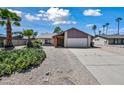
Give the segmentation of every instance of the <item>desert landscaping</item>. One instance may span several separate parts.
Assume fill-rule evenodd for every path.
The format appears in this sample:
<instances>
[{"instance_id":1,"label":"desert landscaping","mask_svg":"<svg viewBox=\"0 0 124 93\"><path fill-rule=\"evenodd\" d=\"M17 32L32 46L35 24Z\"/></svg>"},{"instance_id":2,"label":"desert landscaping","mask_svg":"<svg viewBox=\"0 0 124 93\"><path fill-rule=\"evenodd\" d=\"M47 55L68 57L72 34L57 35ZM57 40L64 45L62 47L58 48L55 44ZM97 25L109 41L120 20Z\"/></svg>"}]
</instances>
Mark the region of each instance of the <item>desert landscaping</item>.
<instances>
[{"instance_id":1,"label":"desert landscaping","mask_svg":"<svg viewBox=\"0 0 124 93\"><path fill-rule=\"evenodd\" d=\"M28 71L24 73L16 73L12 75L9 77L2 77L2 80L0 80L0 84L35 84L40 85L38 84L59 85L57 84L66 85L75 85L86 84L97 85L101 84L105 85L118 84L124 84L124 79L123 81L124 73L123 71L124 69L123 61L124 62L123 54L124 56L124 52L123 48L115 47L104 47L106 46L99 48L89 48L85 49L81 48L55 48L52 46L44 46L43 48L45 51L47 55L47 57L43 63L39 66L38 67Z\"/></svg>"}]
</instances>

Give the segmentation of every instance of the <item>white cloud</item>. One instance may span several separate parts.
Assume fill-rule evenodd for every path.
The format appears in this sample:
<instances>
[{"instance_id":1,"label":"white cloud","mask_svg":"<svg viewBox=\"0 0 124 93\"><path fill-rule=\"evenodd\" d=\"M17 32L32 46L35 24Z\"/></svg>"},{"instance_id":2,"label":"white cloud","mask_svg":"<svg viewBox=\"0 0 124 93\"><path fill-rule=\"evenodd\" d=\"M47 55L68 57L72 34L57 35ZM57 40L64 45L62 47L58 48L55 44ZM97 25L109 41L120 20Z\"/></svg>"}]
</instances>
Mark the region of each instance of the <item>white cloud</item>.
<instances>
[{"instance_id":1,"label":"white cloud","mask_svg":"<svg viewBox=\"0 0 124 93\"><path fill-rule=\"evenodd\" d=\"M42 17L43 17L43 14L38 14L35 16Z\"/></svg>"},{"instance_id":2,"label":"white cloud","mask_svg":"<svg viewBox=\"0 0 124 93\"><path fill-rule=\"evenodd\" d=\"M40 20L40 17L32 15L29 13L25 15L25 18L29 21Z\"/></svg>"},{"instance_id":3,"label":"white cloud","mask_svg":"<svg viewBox=\"0 0 124 93\"><path fill-rule=\"evenodd\" d=\"M19 16L21 17L22 15L22 11L15 10L9 9L8 10L15 13Z\"/></svg>"},{"instance_id":4,"label":"white cloud","mask_svg":"<svg viewBox=\"0 0 124 93\"><path fill-rule=\"evenodd\" d=\"M69 10L60 8L52 8L54 7L50 8L46 11L41 10L37 13L39 14L31 15L30 13L26 14L25 13L25 18L30 21L36 20L40 20L52 22L52 24L56 25L59 24L76 24L77 22L76 21L72 21L68 19L71 14L70 14Z\"/></svg>"},{"instance_id":5,"label":"white cloud","mask_svg":"<svg viewBox=\"0 0 124 93\"><path fill-rule=\"evenodd\" d=\"M70 12L69 14L69 10L56 8L52 8L48 9L46 13L47 13L49 21L50 20L61 20L69 16Z\"/></svg>"},{"instance_id":6,"label":"white cloud","mask_svg":"<svg viewBox=\"0 0 124 93\"><path fill-rule=\"evenodd\" d=\"M97 9L96 10L90 9L86 10L84 10L83 14L86 16L99 16L103 15L101 12L101 10Z\"/></svg>"},{"instance_id":7,"label":"white cloud","mask_svg":"<svg viewBox=\"0 0 124 93\"><path fill-rule=\"evenodd\" d=\"M121 28L120 31L123 32L124 32L124 28Z\"/></svg>"},{"instance_id":8,"label":"white cloud","mask_svg":"<svg viewBox=\"0 0 124 93\"><path fill-rule=\"evenodd\" d=\"M76 24L78 22L72 21L57 21L53 23L54 25L61 24Z\"/></svg>"},{"instance_id":9,"label":"white cloud","mask_svg":"<svg viewBox=\"0 0 124 93\"><path fill-rule=\"evenodd\" d=\"M41 17L45 17L46 16L46 12L42 10L41 9L37 15L36 13L36 16Z\"/></svg>"},{"instance_id":10,"label":"white cloud","mask_svg":"<svg viewBox=\"0 0 124 93\"><path fill-rule=\"evenodd\" d=\"M47 21L49 20L46 18L42 18L42 20Z\"/></svg>"},{"instance_id":11,"label":"white cloud","mask_svg":"<svg viewBox=\"0 0 124 93\"><path fill-rule=\"evenodd\" d=\"M53 22L54 25L61 24L77 24L75 23L77 22L68 20L68 17L72 14L70 14L69 10L60 8L56 8L52 7L53 8L50 8L46 11L41 10L39 11L40 13L36 15L42 19L42 20L47 21Z\"/></svg>"},{"instance_id":12,"label":"white cloud","mask_svg":"<svg viewBox=\"0 0 124 93\"><path fill-rule=\"evenodd\" d=\"M38 11L41 13L45 13L46 12L42 10Z\"/></svg>"},{"instance_id":13,"label":"white cloud","mask_svg":"<svg viewBox=\"0 0 124 93\"><path fill-rule=\"evenodd\" d=\"M72 21L72 24L77 24L77 22L76 21Z\"/></svg>"},{"instance_id":14,"label":"white cloud","mask_svg":"<svg viewBox=\"0 0 124 93\"><path fill-rule=\"evenodd\" d=\"M91 27L95 24L87 24L86 27Z\"/></svg>"},{"instance_id":15,"label":"white cloud","mask_svg":"<svg viewBox=\"0 0 124 93\"><path fill-rule=\"evenodd\" d=\"M51 8L47 10L46 15L48 19L48 20L53 22L53 24L66 24L70 22L66 21L68 19L69 15L70 15L69 10L56 8Z\"/></svg>"},{"instance_id":16,"label":"white cloud","mask_svg":"<svg viewBox=\"0 0 124 93\"><path fill-rule=\"evenodd\" d=\"M114 28L109 28L111 29L107 29L109 30L107 31L112 33L113 32L117 33L118 29L117 31L117 28L113 29ZM120 32L119 30L120 33L124 33L124 28L120 28Z\"/></svg>"}]
</instances>

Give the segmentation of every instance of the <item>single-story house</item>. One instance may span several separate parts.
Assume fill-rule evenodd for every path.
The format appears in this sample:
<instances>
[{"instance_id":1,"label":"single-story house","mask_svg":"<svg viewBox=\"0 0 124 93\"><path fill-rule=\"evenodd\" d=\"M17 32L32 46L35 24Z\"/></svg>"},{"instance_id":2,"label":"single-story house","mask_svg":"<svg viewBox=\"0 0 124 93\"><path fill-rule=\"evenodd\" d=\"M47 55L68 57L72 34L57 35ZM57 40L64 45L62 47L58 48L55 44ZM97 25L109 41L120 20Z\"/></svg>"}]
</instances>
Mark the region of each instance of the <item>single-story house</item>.
<instances>
[{"instance_id":1,"label":"single-story house","mask_svg":"<svg viewBox=\"0 0 124 93\"><path fill-rule=\"evenodd\" d=\"M93 40L95 46L96 45L101 46L108 45L108 39L105 37L100 36L96 36Z\"/></svg>"},{"instance_id":2,"label":"single-story house","mask_svg":"<svg viewBox=\"0 0 124 93\"><path fill-rule=\"evenodd\" d=\"M55 33L44 33L42 34L37 36L36 39L41 40L44 46L45 45L53 45L53 38L52 37L57 34Z\"/></svg>"},{"instance_id":3,"label":"single-story house","mask_svg":"<svg viewBox=\"0 0 124 93\"><path fill-rule=\"evenodd\" d=\"M91 47L92 46L92 42L93 36L87 33L75 28L70 28L72 29L69 29L58 34L53 36L53 39L54 43L53 43L55 47Z\"/></svg>"},{"instance_id":4,"label":"single-story house","mask_svg":"<svg viewBox=\"0 0 124 93\"><path fill-rule=\"evenodd\" d=\"M94 45L124 45L124 35L99 35L101 36L96 36L93 41L94 43Z\"/></svg>"}]
</instances>

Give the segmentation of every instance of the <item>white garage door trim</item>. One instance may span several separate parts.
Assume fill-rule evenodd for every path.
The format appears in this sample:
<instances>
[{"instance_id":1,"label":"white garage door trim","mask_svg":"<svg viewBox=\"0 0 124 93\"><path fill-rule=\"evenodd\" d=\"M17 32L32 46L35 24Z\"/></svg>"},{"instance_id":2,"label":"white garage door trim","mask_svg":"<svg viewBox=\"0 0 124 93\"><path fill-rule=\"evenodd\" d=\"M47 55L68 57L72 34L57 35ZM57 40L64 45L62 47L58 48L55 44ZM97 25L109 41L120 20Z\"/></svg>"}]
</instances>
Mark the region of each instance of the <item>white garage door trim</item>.
<instances>
[{"instance_id":1,"label":"white garage door trim","mask_svg":"<svg viewBox=\"0 0 124 93\"><path fill-rule=\"evenodd\" d=\"M87 47L88 43L87 45L88 39L86 38L68 38L67 41L67 47Z\"/></svg>"}]
</instances>

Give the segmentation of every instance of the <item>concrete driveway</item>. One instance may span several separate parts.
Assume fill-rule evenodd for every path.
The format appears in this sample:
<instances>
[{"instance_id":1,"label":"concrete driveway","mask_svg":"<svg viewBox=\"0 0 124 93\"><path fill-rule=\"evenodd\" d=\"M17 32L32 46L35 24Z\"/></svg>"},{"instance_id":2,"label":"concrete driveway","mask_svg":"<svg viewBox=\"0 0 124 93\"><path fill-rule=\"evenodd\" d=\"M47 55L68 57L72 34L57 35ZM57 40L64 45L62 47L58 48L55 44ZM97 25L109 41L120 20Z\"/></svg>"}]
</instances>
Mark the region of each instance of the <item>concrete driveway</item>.
<instances>
[{"instance_id":1,"label":"concrete driveway","mask_svg":"<svg viewBox=\"0 0 124 93\"><path fill-rule=\"evenodd\" d=\"M120 53L123 52L124 52L124 48L120 49L116 48L111 48L111 47L109 48L101 48L85 49L71 49L71 48L69 49L80 61L92 74L97 80L100 84L124 84L124 53ZM120 52L117 51L120 50Z\"/></svg>"}]
</instances>

